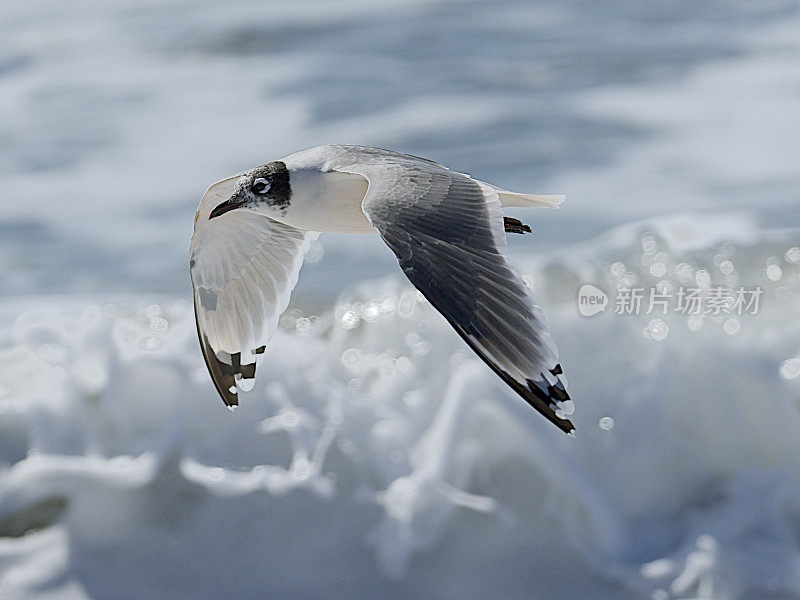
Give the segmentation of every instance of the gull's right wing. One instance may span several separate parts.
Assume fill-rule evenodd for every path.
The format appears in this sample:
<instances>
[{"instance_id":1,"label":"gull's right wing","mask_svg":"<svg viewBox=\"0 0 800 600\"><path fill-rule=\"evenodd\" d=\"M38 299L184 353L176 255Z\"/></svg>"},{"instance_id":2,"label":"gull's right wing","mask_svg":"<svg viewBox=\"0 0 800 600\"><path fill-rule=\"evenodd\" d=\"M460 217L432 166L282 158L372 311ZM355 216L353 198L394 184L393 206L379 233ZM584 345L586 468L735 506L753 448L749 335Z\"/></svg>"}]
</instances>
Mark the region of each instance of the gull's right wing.
<instances>
[{"instance_id":1,"label":"gull's right wing","mask_svg":"<svg viewBox=\"0 0 800 600\"><path fill-rule=\"evenodd\" d=\"M248 390L255 376L256 355L264 351L265 345L275 332L279 318L288 305L290 294L296 284L306 248L317 233L304 231L251 212L234 210L209 220L208 216L212 209L231 195L237 175L212 185L203 197L196 217L190 252L190 269L194 292L194 305L198 335L205 360L213 381L225 404L231 406L238 405L237 386Z\"/></svg>"}]
</instances>

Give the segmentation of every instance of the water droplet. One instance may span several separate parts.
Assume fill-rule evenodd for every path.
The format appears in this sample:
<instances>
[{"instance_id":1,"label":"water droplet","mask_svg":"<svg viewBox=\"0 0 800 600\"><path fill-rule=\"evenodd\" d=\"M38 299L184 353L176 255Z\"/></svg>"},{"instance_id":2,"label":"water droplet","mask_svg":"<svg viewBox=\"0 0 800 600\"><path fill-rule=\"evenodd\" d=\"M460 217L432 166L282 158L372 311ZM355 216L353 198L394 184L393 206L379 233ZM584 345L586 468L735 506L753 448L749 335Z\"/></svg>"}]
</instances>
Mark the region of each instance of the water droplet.
<instances>
[{"instance_id":1,"label":"water droplet","mask_svg":"<svg viewBox=\"0 0 800 600\"><path fill-rule=\"evenodd\" d=\"M287 411L282 414L282 423L284 427L288 430L294 429L298 424L300 419L298 413L291 411Z\"/></svg>"},{"instance_id":2,"label":"water droplet","mask_svg":"<svg viewBox=\"0 0 800 600\"><path fill-rule=\"evenodd\" d=\"M795 357L787 360L782 363L780 369L780 375L785 379L794 379L800 376L800 358Z\"/></svg>"},{"instance_id":3,"label":"water droplet","mask_svg":"<svg viewBox=\"0 0 800 600\"><path fill-rule=\"evenodd\" d=\"M626 266L621 262L616 262L609 266L610 273L615 277L619 278L623 276L626 272Z\"/></svg>"},{"instance_id":4,"label":"water droplet","mask_svg":"<svg viewBox=\"0 0 800 600\"><path fill-rule=\"evenodd\" d=\"M311 328L311 323L310 319L304 317L300 317L295 322L295 330L299 333L303 334L308 332Z\"/></svg>"},{"instance_id":5,"label":"water droplet","mask_svg":"<svg viewBox=\"0 0 800 600\"><path fill-rule=\"evenodd\" d=\"M390 296L384 299L381 303L381 309L383 313L388 314L393 312L396 310L398 303L396 298Z\"/></svg>"},{"instance_id":6,"label":"water droplet","mask_svg":"<svg viewBox=\"0 0 800 600\"><path fill-rule=\"evenodd\" d=\"M339 320L342 327L346 329L351 329L357 326L360 319L359 315L355 311L351 310L345 310Z\"/></svg>"},{"instance_id":7,"label":"water droplet","mask_svg":"<svg viewBox=\"0 0 800 600\"><path fill-rule=\"evenodd\" d=\"M786 251L784 257L786 261L792 263L796 263L800 262L800 247L792 247Z\"/></svg>"},{"instance_id":8,"label":"water droplet","mask_svg":"<svg viewBox=\"0 0 800 600\"><path fill-rule=\"evenodd\" d=\"M380 316L381 312L380 307L378 303L374 301L370 301L364 306L363 313L364 319L370 322L374 321Z\"/></svg>"},{"instance_id":9,"label":"water droplet","mask_svg":"<svg viewBox=\"0 0 800 600\"><path fill-rule=\"evenodd\" d=\"M723 325L723 329L727 334L732 335L736 334L740 328L740 324L737 318L730 318L725 321Z\"/></svg>"},{"instance_id":10,"label":"water droplet","mask_svg":"<svg viewBox=\"0 0 800 600\"><path fill-rule=\"evenodd\" d=\"M360 360L360 356L361 354L359 350L355 348L349 348L343 352L341 359L344 365L348 367L352 367L356 365Z\"/></svg>"},{"instance_id":11,"label":"water droplet","mask_svg":"<svg viewBox=\"0 0 800 600\"><path fill-rule=\"evenodd\" d=\"M665 279L658 282L656 286L657 291L661 294L672 294L674 286L670 280Z\"/></svg>"},{"instance_id":12,"label":"water droplet","mask_svg":"<svg viewBox=\"0 0 800 600\"><path fill-rule=\"evenodd\" d=\"M607 431L613 429L615 425L615 420L611 417L607 416L601 418L598 423L598 425L602 430Z\"/></svg>"},{"instance_id":13,"label":"water droplet","mask_svg":"<svg viewBox=\"0 0 800 600\"><path fill-rule=\"evenodd\" d=\"M165 318L161 317L152 317L150 325L152 331L157 334L164 334L168 331L169 323Z\"/></svg>"},{"instance_id":14,"label":"water droplet","mask_svg":"<svg viewBox=\"0 0 800 600\"><path fill-rule=\"evenodd\" d=\"M710 274L709 274L708 270L704 269L699 269L695 275L695 281L699 287L706 287L710 284L711 280Z\"/></svg>"},{"instance_id":15,"label":"water droplet","mask_svg":"<svg viewBox=\"0 0 800 600\"><path fill-rule=\"evenodd\" d=\"M400 356L395 362L395 366L400 373L405 374L409 374L413 370L413 366L409 358L405 356Z\"/></svg>"},{"instance_id":16,"label":"water droplet","mask_svg":"<svg viewBox=\"0 0 800 600\"><path fill-rule=\"evenodd\" d=\"M730 275L735 269L733 262L729 260L725 260L720 263L719 267L722 273L726 275Z\"/></svg>"},{"instance_id":17,"label":"water droplet","mask_svg":"<svg viewBox=\"0 0 800 600\"><path fill-rule=\"evenodd\" d=\"M772 281L779 281L782 277L782 270L780 266L776 264L769 264L766 269L766 277Z\"/></svg>"},{"instance_id":18,"label":"water droplet","mask_svg":"<svg viewBox=\"0 0 800 600\"><path fill-rule=\"evenodd\" d=\"M688 283L693 280L694 274L694 268L689 264L684 262L677 265L675 269L675 273L679 280L683 283Z\"/></svg>"},{"instance_id":19,"label":"water droplet","mask_svg":"<svg viewBox=\"0 0 800 600\"><path fill-rule=\"evenodd\" d=\"M650 234L644 234L641 239L641 244L642 252L646 255L650 255L654 254L657 250L658 246L657 242L654 236Z\"/></svg>"},{"instance_id":20,"label":"water droplet","mask_svg":"<svg viewBox=\"0 0 800 600\"><path fill-rule=\"evenodd\" d=\"M649 321L646 331L653 340L662 341L666 339L669 333L669 327L666 322L659 318L654 318Z\"/></svg>"}]
</instances>

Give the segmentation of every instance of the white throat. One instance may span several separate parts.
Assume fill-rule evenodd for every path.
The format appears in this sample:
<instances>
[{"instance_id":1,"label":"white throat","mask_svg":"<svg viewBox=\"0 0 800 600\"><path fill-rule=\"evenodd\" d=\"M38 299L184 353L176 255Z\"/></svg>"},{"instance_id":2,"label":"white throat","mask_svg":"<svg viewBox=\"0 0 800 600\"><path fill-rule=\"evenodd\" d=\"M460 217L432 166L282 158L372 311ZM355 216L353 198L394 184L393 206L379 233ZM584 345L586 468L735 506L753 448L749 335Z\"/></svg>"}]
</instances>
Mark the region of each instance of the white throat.
<instances>
[{"instance_id":1,"label":"white throat","mask_svg":"<svg viewBox=\"0 0 800 600\"><path fill-rule=\"evenodd\" d=\"M339 172L324 172L315 167L294 169L290 169L290 184L292 193L289 205L282 214L276 216L269 214L271 218L304 230L337 233L377 233L362 210L361 204L367 190L368 182L363 176Z\"/></svg>"}]
</instances>

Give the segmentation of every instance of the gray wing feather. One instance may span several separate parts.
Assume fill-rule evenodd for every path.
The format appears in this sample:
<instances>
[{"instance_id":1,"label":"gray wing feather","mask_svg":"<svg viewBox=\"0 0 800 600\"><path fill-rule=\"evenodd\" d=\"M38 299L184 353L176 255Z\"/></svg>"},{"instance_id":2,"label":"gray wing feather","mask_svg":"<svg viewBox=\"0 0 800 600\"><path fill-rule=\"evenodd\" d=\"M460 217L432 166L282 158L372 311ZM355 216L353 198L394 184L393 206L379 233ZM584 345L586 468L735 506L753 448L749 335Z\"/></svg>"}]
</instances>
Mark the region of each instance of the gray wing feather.
<instances>
[{"instance_id":1,"label":"gray wing feather","mask_svg":"<svg viewBox=\"0 0 800 600\"><path fill-rule=\"evenodd\" d=\"M556 348L539 307L525 283L507 264L504 255L506 247L501 204L494 190L445 167L407 155L391 153L389 159L378 151L360 152L349 165L342 159L330 168L361 174L369 180L369 187L362 204L363 210L397 258L404 273L480 357L509 385L530 404L565 432L575 429L562 410L569 399Z\"/></svg>"}]
</instances>

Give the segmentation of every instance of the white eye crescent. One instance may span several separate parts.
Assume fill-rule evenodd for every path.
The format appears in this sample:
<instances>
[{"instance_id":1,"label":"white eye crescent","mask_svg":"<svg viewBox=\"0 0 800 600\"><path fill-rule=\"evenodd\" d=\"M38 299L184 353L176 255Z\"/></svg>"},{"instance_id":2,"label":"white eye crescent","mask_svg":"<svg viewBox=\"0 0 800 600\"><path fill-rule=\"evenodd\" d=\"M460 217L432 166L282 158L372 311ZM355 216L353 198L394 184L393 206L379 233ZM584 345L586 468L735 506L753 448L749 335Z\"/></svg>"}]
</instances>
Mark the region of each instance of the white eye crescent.
<instances>
[{"instance_id":1,"label":"white eye crescent","mask_svg":"<svg viewBox=\"0 0 800 600\"><path fill-rule=\"evenodd\" d=\"M263 178L256 178L251 186L251 190L255 193L259 195L265 194L269 191L271 183L267 179Z\"/></svg>"}]
</instances>

